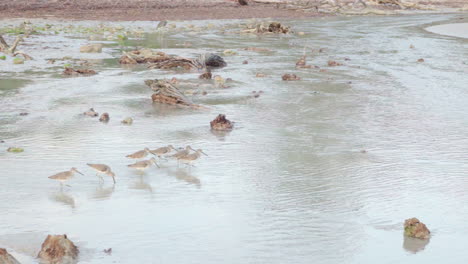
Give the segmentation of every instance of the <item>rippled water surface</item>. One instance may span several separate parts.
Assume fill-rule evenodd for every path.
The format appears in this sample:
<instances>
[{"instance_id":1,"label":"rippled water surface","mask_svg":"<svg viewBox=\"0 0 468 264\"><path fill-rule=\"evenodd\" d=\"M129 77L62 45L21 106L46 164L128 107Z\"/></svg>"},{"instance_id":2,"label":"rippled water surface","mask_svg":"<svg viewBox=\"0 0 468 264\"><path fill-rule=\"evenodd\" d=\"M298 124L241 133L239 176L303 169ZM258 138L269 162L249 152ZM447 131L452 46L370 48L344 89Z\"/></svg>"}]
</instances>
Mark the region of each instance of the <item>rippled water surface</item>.
<instances>
[{"instance_id":1,"label":"rippled water surface","mask_svg":"<svg viewBox=\"0 0 468 264\"><path fill-rule=\"evenodd\" d=\"M467 262L468 220L468 39L438 35L424 30L429 25L458 22L462 15L419 15L421 16L329 18L283 22L306 35L264 36L221 34L217 29L191 33L150 34L143 40L128 40L127 45L156 48L171 54L193 57L204 51L221 53L227 48L237 51L237 55L225 57L229 66L214 73L233 80L226 89L213 88L206 82L207 95L194 95L192 101L210 108L206 110L180 109L150 103L151 90L144 85L144 79L173 78L200 83L198 74L146 69L142 67L122 67L116 63L122 49L113 42L106 42L102 55L79 54L79 46L87 42L84 38L35 35L26 40L50 47L45 51L33 51L32 47L24 47L38 59L19 66L0 61L0 138L6 142L0 144L0 247L6 247L24 263L32 263L46 234L66 234L81 247L81 263L463 263ZM126 167L131 161L124 156L145 147L155 148L168 144L201 148L208 154L190 170L170 160L141 174ZM64 56L96 59L94 67L100 74L91 77L65 78L60 75L62 65L47 65L44 59ZM402 222L416 216L429 227L433 236L428 243L403 239ZM117 184L113 187L109 177L102 185L88 166L88 162L109 164L116 173ZM209 123L220 112L236 123L233 132L222 134L210 132ZM86 175L78 175L61 191L58 184L46 177L75 166ZM107 125L79 114L91 107L112 117ZM295 63L305 50L309 54L308 63L324 69L294 69ZM302 81L280 81L283 73L296 73ZM128 116L135 118L132 126L121 125L119 121ZM9 146L23 147L24 153L5 152ZM270 48L270 52L245 51L245 47ZM327 60L342 62L344 66L328 67ZM251 92L265 91L259 98L252 98ZM102 252L103 248L113 248L111 257ZM263 79L255 77L256 73L267 74Z\"/></svg>"}]
</instances>

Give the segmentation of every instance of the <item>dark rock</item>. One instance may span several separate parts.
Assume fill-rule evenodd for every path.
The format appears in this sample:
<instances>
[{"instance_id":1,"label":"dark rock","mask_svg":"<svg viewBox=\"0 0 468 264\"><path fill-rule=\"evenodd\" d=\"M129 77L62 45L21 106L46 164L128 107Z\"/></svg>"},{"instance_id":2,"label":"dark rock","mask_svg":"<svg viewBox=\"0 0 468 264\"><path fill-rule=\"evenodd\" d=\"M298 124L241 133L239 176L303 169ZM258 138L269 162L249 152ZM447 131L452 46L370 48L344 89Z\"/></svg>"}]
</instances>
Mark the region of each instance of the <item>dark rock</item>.
<instances>
[{"instance_id":1,"label":"dark rock","mask_svg":"<svg viewBox=\"0 0 468 264\"><path fill-rule=\"evenodd\" d=\"M43 243L40 251L37 257L40 259L40 263L49 264L72 264L77 263L78 259L77 261L79 251L72 241L69 240L66 235L48 235L46 239Z\"/></svg>"},{"instance_id":2,"label":"dark rock","mask_svg":"<svg viewBox=\"0 0 468 264\"><path fill-rule=\"evenodd\" d=\"M26 116L30 113L24 112L22 112L18 115L22 116Z\"/></svg>"},{"instance_id":3,"label":"dark rock","mask_svg":"<svg viewBox=\"0 0 468 264\"><path fill-rule=\"evenodd\" d=\"M202 74L199 76L199 79L211 79L212 77L212 76L211 72L206 72Z\"/></svg>"},{"instance_id":4,"label":"dark rock","mask_svg":"<svg viewBox=\"0 0 468 264\"><path fill-rule=\"evenodd\" d=\"M248 2L245 0L238 0L238 3L242 6L248 5Z\"/></svg>"},{"instance_id":5,"label":"dark rock","mask_svg":"<svg viewBox=\"0 0 468 264\"><path fill-rule=\"evenodd\" d=\"M205 65L208 67L223 67L227 66L227 64L222 57L219 56L215 54L209 54L205 60Z\"/></svg>"}]
</instances>

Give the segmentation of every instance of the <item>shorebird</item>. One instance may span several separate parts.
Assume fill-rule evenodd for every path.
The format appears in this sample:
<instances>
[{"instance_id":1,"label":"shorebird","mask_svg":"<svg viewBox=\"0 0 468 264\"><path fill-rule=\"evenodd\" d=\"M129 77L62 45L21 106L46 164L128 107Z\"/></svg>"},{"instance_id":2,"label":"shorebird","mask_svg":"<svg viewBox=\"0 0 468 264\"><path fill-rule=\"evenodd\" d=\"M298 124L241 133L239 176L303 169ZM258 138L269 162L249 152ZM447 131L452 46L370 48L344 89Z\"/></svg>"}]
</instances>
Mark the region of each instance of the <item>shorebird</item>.
<instances>
[{"instance_id":1,"label":"shorebird","mask_svg":"<svg viewBox=\"0 0 468 264\"><path fill-rule=\"evenodd\" d=\"M97 176L100 174L105 174L112 177L113 179L114 184L116 183L115 178L115 174L112 172L110 167L104 164L90 164L88 163L86 164L92 168L97 171L96 176ZM102 177L101 178L102 180Z\"/></svg>"},{"instance_id":2,"label":"shorebird","mask_svg":"<svg viewBox=\"0 0 468 264\"><path fill-rule=\"evenodd\" d=\"M128 167L133 168L138 170L143 171L152 166L153 164L158 167L160 166L156 163L156 159L154 157L148 160L145 160L137 162L133 164L127 165Z\"/></svg>"},{"instance_id":3,"label":"shorebird","mask_svg":"<svg viewBox=\"0 0 468 264\"><path fill-rule=\"evenodd\" d=\"M72 178L73 177L75 172L80 174L82 175L84 175L75 168L73 167L68 171L64 171L53 175L48 177L48 178L59 181L62 187L63 183L64 182Z\"/></svg>"},{"instance_id":4,"label":"shorebird","mask_svg":"<svg viewBox=\"0 0 468 264\"><path fill-rule=\"evenodd\" d=\"M153 150L149 150L150 153L154 155L159 157L160 159L162 156L162 155L170 153L173 150L177 151L172 145L168 145L168 146L158 148Z\"/></svg>"},{"instance_id":5,"label":"shorebird","mask_svg":"<svg viewBox=\"0 0 468 264\"><path fill-rule=\"evenodd\" d=\"M83 113L84 115L92 117L97 117L98 115L98 113L92 108L89 109L89 110Z\"/></svg>"},{"instance_id":6,"label":"shorebird","mask_svg":"<svg viewBox=\"0 0 468 264\"><path fill-rule=\"evenodd\" d=\"M177 159L179 158L187 155L190 154L190 150L195 151L191 146L186 146L186 148L177 152L177 153L171 156L172 157Z\"/></svg>"},{"instance_id":7,"label":"shorebird","mask_svg":"<svg viewBox=\"0 0 468 264\"><path fill-rule=\"evenodd\" d=\"M178 158L178 160L190 166L193 166L193 162L194 162L201 157L201 153L207 156L209 156L205 153L200 149L199 149L194 152L196 153L189 154Z\"/></svg>"},{"instance_id":8,"label":"shorebird","mask_svg":"<svg viewBox=\"0 0 468 264\"><path fill-rule=\"evenodd\" d=\"M138 151L132 154L126 156L127 158L138 159L145 158L148 154L151 151L147 148L144 148L144 150Z\"/></svg>"}]
</instances>

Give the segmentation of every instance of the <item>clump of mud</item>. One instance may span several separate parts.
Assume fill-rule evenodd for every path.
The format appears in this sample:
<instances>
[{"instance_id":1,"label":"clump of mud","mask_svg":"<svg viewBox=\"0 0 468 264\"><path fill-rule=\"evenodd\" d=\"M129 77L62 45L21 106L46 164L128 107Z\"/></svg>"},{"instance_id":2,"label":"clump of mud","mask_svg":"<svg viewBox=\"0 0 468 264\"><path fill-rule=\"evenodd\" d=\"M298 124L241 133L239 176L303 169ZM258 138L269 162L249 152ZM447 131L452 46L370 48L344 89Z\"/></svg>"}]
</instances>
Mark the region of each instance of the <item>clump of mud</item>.
<instances>
[{"instance_id":1,"label":"clump of mud","mask_svg":"<svg viewBox=\"0 0 468 264\"><path fill-rule=\"evenodd\" d=\"M229 121L224 114L219 114L214 120L210 122L211 129L221 131L225 131L232 130L233 128L233 122Z\"/></svg>"}]
</instances>

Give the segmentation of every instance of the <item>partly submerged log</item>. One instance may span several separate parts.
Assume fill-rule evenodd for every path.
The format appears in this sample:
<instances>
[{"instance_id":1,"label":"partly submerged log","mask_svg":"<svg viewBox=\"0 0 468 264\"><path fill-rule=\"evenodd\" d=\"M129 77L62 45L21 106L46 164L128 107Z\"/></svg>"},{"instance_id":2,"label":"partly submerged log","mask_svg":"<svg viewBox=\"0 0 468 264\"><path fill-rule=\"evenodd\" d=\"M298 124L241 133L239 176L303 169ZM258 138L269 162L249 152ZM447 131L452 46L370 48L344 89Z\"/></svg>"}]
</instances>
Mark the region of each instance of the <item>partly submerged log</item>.
<instances>
[{"instance_id":1,"label":"partly submerged log","mask_svg":"<svg viewBox=\"0 0 468 264\"><path fill-rule=\"evenodd\" d=\"M2 248L0 248L0 264L20 264L12 255L8 253L6 249Z\"/></svg>"},{"instance_id":2,"label":"partly submerged log","mask_svg":"<svg viewBox=\"0 0 468 264\"><path fill-rule=\"evenodd\" d=\"M210 122L211 129L221 131L225 131L232 130L233 128L233 122L229 121L224 114L219 114L215 119Z\"/></svg>"},{"instance_id":3,"label":"partly submerged log","mask_svg":"<svg viewBox=\"0 0 468 264\"><path fill-rule=\"evenodd\" d=\"M40 259L40 263L47 264L72 264L77 263L78 259L78 255L79 251L72 241L69 240L66 235L48 235L46 239L43 243L40 251L37 257Z\"/></svg>"}]
</instances>

